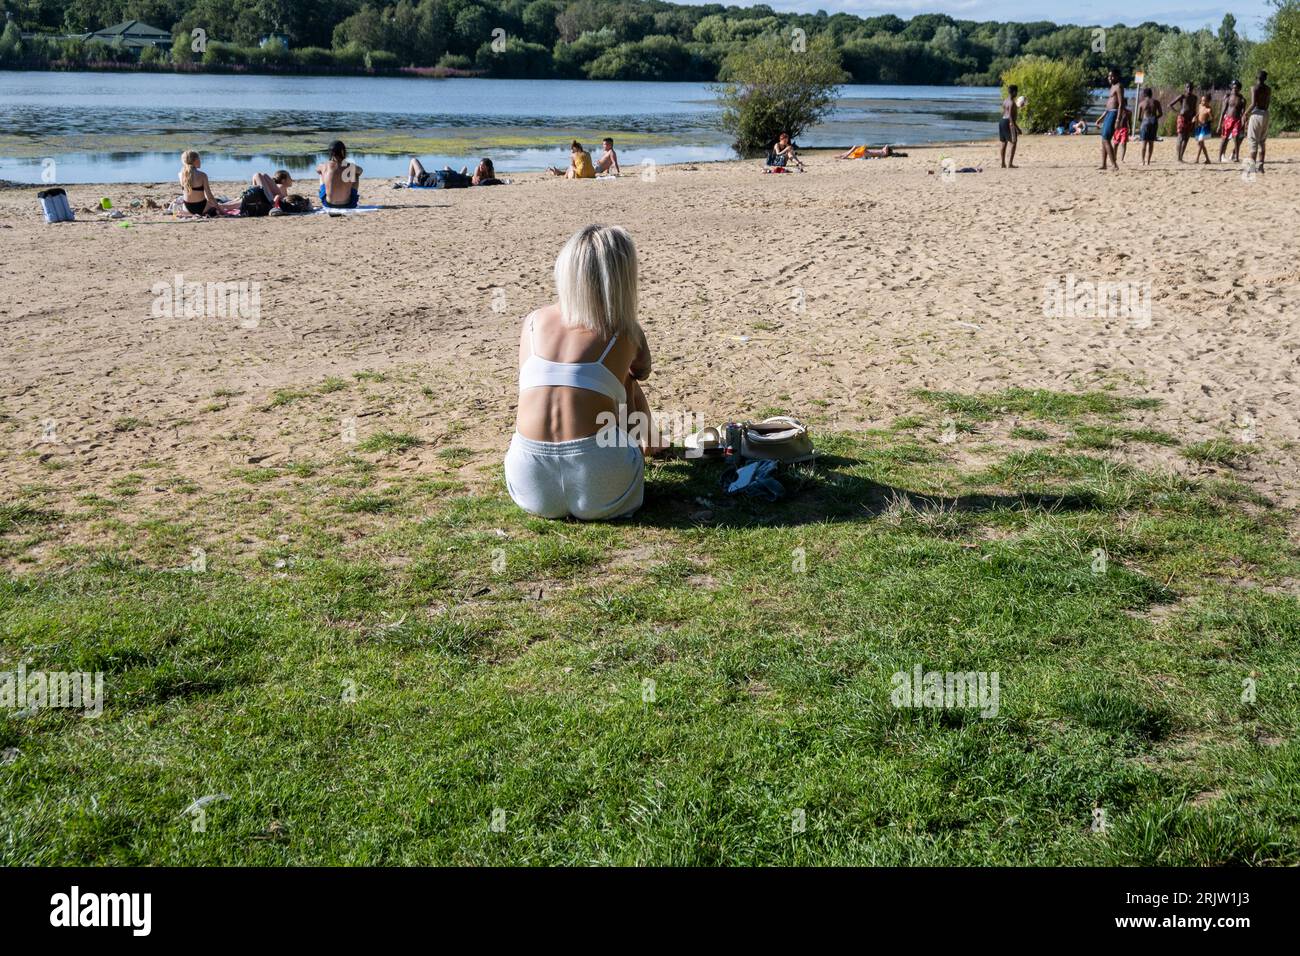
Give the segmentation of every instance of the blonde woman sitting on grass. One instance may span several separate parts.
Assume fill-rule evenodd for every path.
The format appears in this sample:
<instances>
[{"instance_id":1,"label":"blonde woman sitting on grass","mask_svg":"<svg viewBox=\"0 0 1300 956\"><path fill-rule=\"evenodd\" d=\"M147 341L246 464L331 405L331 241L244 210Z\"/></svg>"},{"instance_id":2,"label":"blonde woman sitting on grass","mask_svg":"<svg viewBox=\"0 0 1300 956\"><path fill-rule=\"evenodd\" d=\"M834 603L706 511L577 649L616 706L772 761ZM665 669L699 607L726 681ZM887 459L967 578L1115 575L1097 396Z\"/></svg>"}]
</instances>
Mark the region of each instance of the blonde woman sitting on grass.
<instances>
[{"instance_id":1,"label":"blonde woman sitting on grass","mask_svg":"<svg viewBox=\"0 0 1300 956\"><path fill-rule=\"evenodd\" d=\"M559 301L535 311L524 319L519 345L520 373L516 430L505 459L505 475L510 498L527 513L549 518L572 516L586 521L629 515L643 504L644 451L623 424L632 419L649 422L649 407L639 383L651 374L651 357L645 336L637 320L637 254L631 238L623 228L591 225L572 236L559 254L554 272Z\"/></svg>"}]
</instances>

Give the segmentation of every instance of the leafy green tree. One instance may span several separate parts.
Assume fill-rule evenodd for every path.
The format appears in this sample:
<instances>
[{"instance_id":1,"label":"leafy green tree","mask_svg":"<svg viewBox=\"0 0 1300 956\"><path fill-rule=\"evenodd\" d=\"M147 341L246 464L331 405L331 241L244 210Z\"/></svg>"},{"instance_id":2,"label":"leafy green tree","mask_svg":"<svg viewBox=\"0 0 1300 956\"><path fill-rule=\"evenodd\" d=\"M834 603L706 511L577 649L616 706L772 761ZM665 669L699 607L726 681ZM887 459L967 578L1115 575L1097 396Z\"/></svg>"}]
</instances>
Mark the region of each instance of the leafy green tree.
<instances>
[{"instance_id":1,"label":"leafy green tree","mask_svg":"<svg viewBox=\"0 0 1300 956\"><path fill-rule=\"evenodd\" d=\"M1235 65L1227 55L1218 37L1206 28L1194 33L1171 33L1164 38L1154 52L1148 84L1165 89L1180 89L1187 83L1193 83L1197 89L1224 87L1232 80Z\"/></svg>"},{"instance_id":2,"label":"leafy green tree","mask_svg":"<svg viewBox=\"0 0 1300 956\"><path fill-rule=\"evenodd\" d=\"M600 30L584 33L572 42L560 42L556 44L553 54L556 75L569 78L584 77L587 64L595 60L608 49L617 45L617 37L611 28L607 27Z\"/></svg>"},{"instance_id":3,"label":"leafy green tree","mask_svg":"<svg viewBox=\"0 0 1300 956\"><path fill-rule=\"evenodd\" d=\"M1087 77L1081 62L1062 62L1035 55L1019 58L1002 76L1003 96L1008 95L1010 85L1017 85L1019 94L1026 98L1026 106L1020 115L1021 125L1031 133L1046 132L1075 117L1083 111L1088 101Z\"/></svg>"},{"instance_id":4,"label":"leafy green tree","mask_svg":"<svg viewBox=\"0 0 1300 956\"><path fill-rule=\"evenodd\" d=\"M501 25L494 22L491 16L484 8L477 6L463 8L456 16L452 36L449 48L456 52L474 54L483 43L491 40L493 30Z\"/></svg>"},{"instance_id":5,"label":"leafy green tree","mask_svg":"<svg viewBox=\"0 0 1300 956\"><path fill-rule=\"evenodd\" d=\"M910 19L901 33L905 38L925 42L931 41L941 26L952 26L956 22L950 17L943 14L922 14Z\"/></svg>"},{"instance_id":6,"label":"leafy green tree","mask_svg":"<svg viewBox=\"0 0 1300 956\"><path fill-rule=\"evenodd\" d=\"M23 55L23 46L21 36L21 31L15 21L9 21L0 35L0 63L19 61Z\"/></svg>"},{"instance_id":7,"label":"leafy green tree","mask_svg":"<svg viewBox=\"0 0 1300 956\"><path fill-rule=\"evenodd\" d=\"M174 36L171 51L171 61L176 64L187 64L193 62L196 53L192 50L193 40L189 32L178 33Z\"/></svg>"},{"instance_id":8,"label":"leafy green tree","mask_svg":"<svg viewBox=\"0 0 1300 956\"><path fill-rule=\"evenodd\" d=\"M1241 42L1236 30L1236 18L1230 13L1225 13L1220 26L1217 36L1225 54L1235 67L1240 62L1241 50Z\"/></svg>"},{"instance_id":9,"label":"leafy green tree","mask_svg":"<svg viewBox=\"0 0 1300 956\"><path fill-rule=\"evenodd\" d=\"M1300 130L1300 0L1274 0L1275 10L1266 24L1263 41L1253 46L1250 52L1252 70L1267 70L1269 84L1273 90L1270 112L1270 124L1277 130Z\"/></svg>"},{"instance_id":10,"label":"leafy green tree","mask_svg":"<svg viewBox=\"0 0 1300 956\"><path fill-rule=\"evenodd\" d=\"M551 49L543 45L522 40L517 37L508 37L502 50L498 51L493 50L491 40L482 44L476 54L475 63L477 68L498 77L522 78L538 78L550 76L552 71Z\"/></svg>"},{"instance_id":11,"label":"leafy green tree","mask_svg":"<svg viewBox=\"0 0 1300 956\"><path fill-rule=\"evenodd\" d=\"M522 22L526 38L530 41L552 48L560 36L555 22L563 7L552 0L534 0L522 10Z\"/></svg>"},{"instance_id":12,"label":"leafy green tree","mask_svg":"<svg viewBox=\"0 0 1300 956\"><path fill-rule=\"evenodd\" d=\"M963 55L965 44L965 40L961 32L954 24L943 24L938 27L930 41L931 46L942 54L955 58Z\"/></svg>"},{"instance_id":13,"label":"leafy green tree","mask_svg":"<svg viewBox=\"0 0 1300 956\"><path fill-rule=\"evenodd\" d=\"M622 44L607 50L586 67L588 78L613 80L632 79L670 80L675 79L696 79L701 78L687 47L674 37L664 36L649 36L639 41Z\"/></svg>"},{"instance_id":14,"label":"leafy green tree","mask_svg":"<svg viewBox=\"0 0 1300 956\"><path fill-rule=\"evenodd\" d=\"M795 138L833 112L838 87L845 79L838 52L827 37L819 36L810 41L805 52L793 52L783 37L769 38L753 43L727 57L723 65L723 84L716 88L723 105L721 124L733 137L736 150L742 155L753 155L765 150L783 131Z\"/></svg>"}]
</instances>

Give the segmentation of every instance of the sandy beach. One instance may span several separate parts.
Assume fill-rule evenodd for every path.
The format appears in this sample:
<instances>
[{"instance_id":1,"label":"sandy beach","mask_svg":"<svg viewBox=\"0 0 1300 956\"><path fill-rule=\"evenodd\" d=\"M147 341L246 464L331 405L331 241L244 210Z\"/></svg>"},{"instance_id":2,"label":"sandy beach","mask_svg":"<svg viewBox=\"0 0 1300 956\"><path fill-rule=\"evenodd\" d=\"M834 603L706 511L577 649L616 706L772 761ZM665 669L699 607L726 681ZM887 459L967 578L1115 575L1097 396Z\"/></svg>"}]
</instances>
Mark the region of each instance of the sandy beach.
<instances>
[{"instance_id":1,"label":"sandy beach","mask_svg":"<svg viewBox=\"0 0 1300 956\"><path fill-rule=\"evenodd\" d=\"M641 315L657 364L646 390L655 409L723 420L781 407L825 430L860 431L920 410L915 389L986 392L1013 386L1071 391L1107 388L1164 401L1141 421L1191 439L1252 440L1259 450L1237 474L1280 502L1295 504L1300 460L1299 263L1294 239L1300 215L1300 139L1273 139L1267 175L1245 178L1239 166L1179 167L1170 140L1157 146L1155 167L1139 169L1135 148L1121 174L1099 173L1097 138L1032 138L1022 141L1018 170L999 170L996 143L910 150L907 158L853 163L809 152L807 173L769 177L756 162L666 166L613 181L567 182L528 173L507 187L444 191L397 191L386 181L363 181L361 201L386 207L362 216L180 222L131 200L170 200L175 186L68 186L78 223L45 225L31 185L0 189L0 429L5 497L37 484L56 508L150 463L214 496L239 484L231 470L333 456L349 420L363 436L382 430L416 434L424 443L382 463L401 472L432 472L437 451L451 444L471 450L460 477L471 484L498 481L501 456L512 431L519 318L551 297L553 259L567 235L591 221L628 227L641 255ZM155 285L171 286L179 273L186 282L256 283L258 320L155 316ZM1045 288L1076 281L1126 283L1150 291L1150 317L1044 314ZM1203 469L1167 447L1140 446L1125 456L1181 471ZM87 212L103 195L131 217L129 227ZM384 376L364 392L320 386L360 373ZM136 499L141 515L172 492L145 480ZM1013 422L998 422L976 437L1006 447ZM945 175L944 158L984 172ZM237 197L239 184L219 184L217 193ZM311 402L276 397L312 390Z\"/></svg>"}]
</instances>

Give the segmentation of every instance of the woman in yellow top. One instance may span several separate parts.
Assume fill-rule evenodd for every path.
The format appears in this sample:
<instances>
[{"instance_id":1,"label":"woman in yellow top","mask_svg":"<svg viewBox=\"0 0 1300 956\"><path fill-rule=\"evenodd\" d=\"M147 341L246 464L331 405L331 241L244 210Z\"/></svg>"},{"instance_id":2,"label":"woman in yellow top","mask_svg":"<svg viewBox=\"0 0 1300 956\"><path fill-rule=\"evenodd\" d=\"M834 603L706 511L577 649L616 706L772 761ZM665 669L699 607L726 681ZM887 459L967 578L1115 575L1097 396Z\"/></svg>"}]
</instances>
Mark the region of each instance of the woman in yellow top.
<instances>
[{"instance_id":1,"label":"woman in yellow top","mask_svg":"<svg viewBox=\"0 0 1300 956\"><path fill-rule=\"evenodd\" d=\"M576 140L571 143L571 162L566 171L552 166L549 171L554 175L572 179L594 179L596 174L590 154L582 148L581 144Z\"/></svg>"}]
</instances>

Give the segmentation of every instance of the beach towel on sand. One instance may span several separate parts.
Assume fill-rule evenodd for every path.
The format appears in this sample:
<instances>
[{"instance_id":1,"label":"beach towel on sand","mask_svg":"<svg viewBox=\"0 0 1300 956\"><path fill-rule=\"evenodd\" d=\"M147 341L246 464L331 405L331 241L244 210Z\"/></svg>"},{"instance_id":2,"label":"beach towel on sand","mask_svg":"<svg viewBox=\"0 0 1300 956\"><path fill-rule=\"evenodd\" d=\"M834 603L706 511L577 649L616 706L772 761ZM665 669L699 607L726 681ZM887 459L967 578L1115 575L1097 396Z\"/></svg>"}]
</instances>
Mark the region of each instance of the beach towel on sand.
<instances>
[{"instance_id":1,"label":"beach towel on sand","mask_svg":"<svg viewBox=\"0 0 1300 956\"><path fill-rule=\"evenodd\" d=\"M312 215L328 215L333 216L358 214L376 211L383 209L384 207L376 205L370 205L368 206L360 206L349 208L323 207L314 211Z\"/></svg>"}]
</instances>

